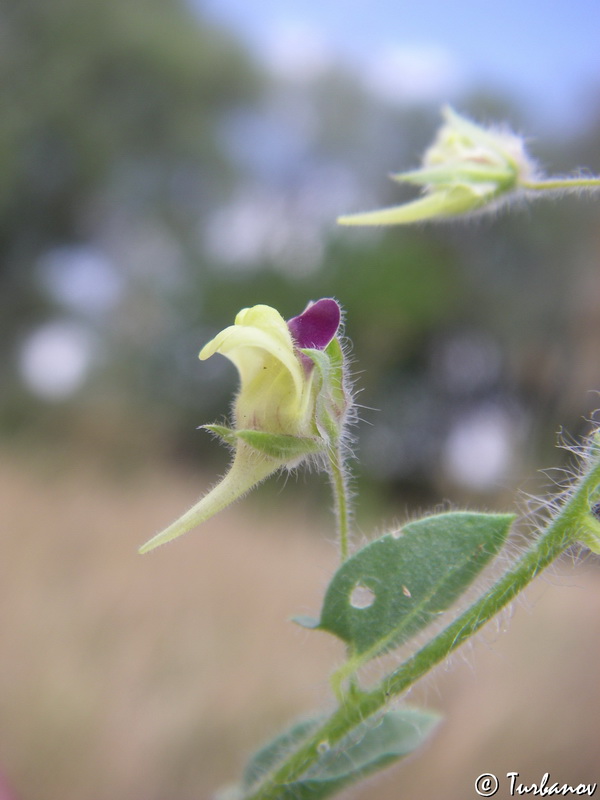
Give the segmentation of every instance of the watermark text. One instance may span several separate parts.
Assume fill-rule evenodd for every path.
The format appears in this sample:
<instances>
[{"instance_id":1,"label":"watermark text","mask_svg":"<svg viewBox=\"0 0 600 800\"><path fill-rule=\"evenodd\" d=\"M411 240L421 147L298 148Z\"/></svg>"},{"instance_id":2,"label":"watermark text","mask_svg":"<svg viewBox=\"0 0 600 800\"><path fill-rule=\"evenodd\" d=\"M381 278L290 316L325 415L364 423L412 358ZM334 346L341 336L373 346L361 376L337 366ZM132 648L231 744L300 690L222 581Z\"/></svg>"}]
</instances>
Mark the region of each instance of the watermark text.
<instances>
[{"instance_id":1,"label":"watermark text","mask_svg":"<svg viewBox=\"0 0 600 800\"><path fill-rule=\"evenodd\" d=\"M554 780L548 772L543 775L539 783L526 783L519 781L519 772L507 772L506 777L508 790L511 797L516 797L529 795L534 797L573 796L585 796L592 797L597 790L597 783L582 783L574 785ZM482 773L475 781L475 792L481 797L493 797L497 792L500 786L500 779L494 773Z\"/></svg>"}]
</instances>

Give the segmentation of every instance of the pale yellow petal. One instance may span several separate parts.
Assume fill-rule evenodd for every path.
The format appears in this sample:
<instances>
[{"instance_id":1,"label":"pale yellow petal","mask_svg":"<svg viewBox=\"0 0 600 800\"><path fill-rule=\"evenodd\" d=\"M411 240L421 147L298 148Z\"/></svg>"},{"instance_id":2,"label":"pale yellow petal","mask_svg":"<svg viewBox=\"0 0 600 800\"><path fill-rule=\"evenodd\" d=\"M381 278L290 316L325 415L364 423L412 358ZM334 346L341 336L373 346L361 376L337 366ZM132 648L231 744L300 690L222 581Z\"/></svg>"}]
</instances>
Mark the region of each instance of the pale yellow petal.
<instances>
[{"instance_id":1,"label":"pale yellow petal","mask_svg":"<svg viewBox=\"0 0 600 800\"><path fill-rule=\"evenodd\" d=\"M403 205L345 216L338 217L337 224L352 226L381 226L412 223L426 220L451 216L473 210L480 205L480 200L473 192L465 188L457 187L447 191L436 191Z\"/></svg>"},{"instance_id":2,"label":"pale yellow petal","mask_svg":"<svg viewBox=\"0 0 600 800\"><path fill-rule=\"evenodd\" d=\"M258 327L238 324L225 329L201 349L199 356L201 360L205 360L217 352L225 356L232 361L239 371L242 383L251 381L262 368L266 358L272 357L282 364L290 374L296 391L299 395L302 391L304 377L301 364L295 354L291 338L287 341L281 336L269 329L263 329Z\"/></svg>"},{"instance_id":3,"label":"pale yellow petal","mask_svg":"<svg viewBox=\"0 0 600 800\"><path fill-rule=\"evenodd\" d=\"M283 462L266 456L242 444L238 446L234 460L228 472L219 483L178 519L139 548L139 553L143 554L182 535L201 524L244 495L251 489L277 470Z\"/></svg>"}]
</instances>

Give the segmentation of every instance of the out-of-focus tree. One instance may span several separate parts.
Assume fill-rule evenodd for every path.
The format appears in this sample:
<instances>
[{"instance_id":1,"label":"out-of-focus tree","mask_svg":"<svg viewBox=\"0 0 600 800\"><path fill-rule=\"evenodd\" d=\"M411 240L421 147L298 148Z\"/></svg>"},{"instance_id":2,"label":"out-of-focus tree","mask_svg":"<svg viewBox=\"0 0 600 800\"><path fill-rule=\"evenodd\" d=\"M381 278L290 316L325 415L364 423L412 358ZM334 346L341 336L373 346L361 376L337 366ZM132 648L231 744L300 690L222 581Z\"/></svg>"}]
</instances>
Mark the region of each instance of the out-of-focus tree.
<instances>
[{"instance_id":1,"label":"out-of-focus tree","mask_svg":"<svg viewBox=\"0 0 600 800\"><path fill-rule=\"evenodd\" d=\"M260 84L259 76L239 44L224 31L204 24L182 0L26 0L10 1L0 6L0 310L3 354L16 333L40 317L45 300L38 290L34 266L40 257L54 247L85 243L106 234L107 221L142 208L145 214L167 213L174 223L185 224L190 214L185 192L193 194L194 218L205 199L224 191L232 168L220 145L219 125L224 111L255 96Z\"/></svg>"}]
</instances>

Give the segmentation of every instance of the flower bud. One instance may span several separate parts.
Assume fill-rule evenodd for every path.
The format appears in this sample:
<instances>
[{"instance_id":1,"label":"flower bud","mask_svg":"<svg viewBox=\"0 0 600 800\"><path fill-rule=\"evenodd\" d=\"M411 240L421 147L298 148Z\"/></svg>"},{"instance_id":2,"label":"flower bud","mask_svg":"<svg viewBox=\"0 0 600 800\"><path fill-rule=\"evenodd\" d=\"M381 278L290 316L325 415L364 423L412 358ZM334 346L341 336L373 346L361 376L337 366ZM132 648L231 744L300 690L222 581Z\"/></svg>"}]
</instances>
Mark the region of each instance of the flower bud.
<instances>
[{"instance_id":1,"label":"flower bud","mask_svg":"<svg viewBox=\"0 0 600 800\"><path fill-rule=\"evenodd\" d=\"M478 210L495 202L533 179L534 165L526 154L522 139L507 131L486 129L464 118L447 106L443 111L444 122L433 143L423 156L422 168L390 176L396 181L412 183L423 187L423 196L411 202L392 208L340 217L337 222L344 225L380 225L403 224L438 218L447 218Z\"/></svg>"},{"instance_id":2,"label":"flower bud","mask_svg":"<svg viewBox=\"0 0 600 800\"><path fill-rule=\"evenodd\" d=\"M240 388L233 405L233 428L217 425L203 426L234 448L234 459L226 476L186 514L143 546L139 552L146 552L182 534L209 518L280 468L296 466L308 457L321 455L340 439L349 404L343 371L343 357L337 335L341 318L340 308L335 300L325 298L309 305L302 314L286 322L276 310L266 305L259 305L241 310L232 325L222 331L202 348L199 356L202 361L217 353L224 355L236 366L240 377Z\"/></svg>"}]
</instances>

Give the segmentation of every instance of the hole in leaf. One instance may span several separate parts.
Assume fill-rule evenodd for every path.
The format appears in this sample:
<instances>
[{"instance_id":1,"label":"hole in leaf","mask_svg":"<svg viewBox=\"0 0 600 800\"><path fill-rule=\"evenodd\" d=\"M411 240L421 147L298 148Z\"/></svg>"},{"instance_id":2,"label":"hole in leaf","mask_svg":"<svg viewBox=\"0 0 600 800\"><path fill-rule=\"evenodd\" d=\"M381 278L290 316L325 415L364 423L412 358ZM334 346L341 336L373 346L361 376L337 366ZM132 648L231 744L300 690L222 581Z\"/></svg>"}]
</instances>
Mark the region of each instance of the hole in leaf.
<instances>
[{"instance_id":1,"label":"hole in leaf","mask_svg":"<svg viewBox=\"0 0 600 800\"><path fill-rule=\"evenodd\" d=\"M375 593L369 588L360 583L357 583L351 593L349 601L351 606L358 609L364 609L369 607L375 602Z\"/></svg>"}]
</instances>

